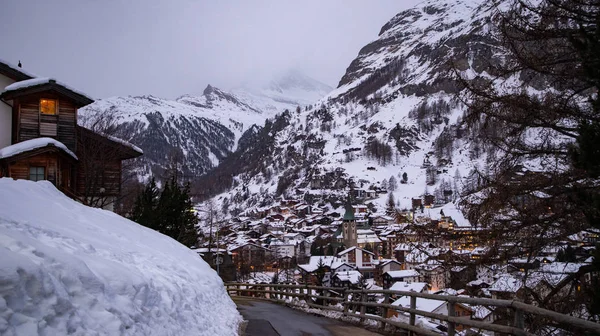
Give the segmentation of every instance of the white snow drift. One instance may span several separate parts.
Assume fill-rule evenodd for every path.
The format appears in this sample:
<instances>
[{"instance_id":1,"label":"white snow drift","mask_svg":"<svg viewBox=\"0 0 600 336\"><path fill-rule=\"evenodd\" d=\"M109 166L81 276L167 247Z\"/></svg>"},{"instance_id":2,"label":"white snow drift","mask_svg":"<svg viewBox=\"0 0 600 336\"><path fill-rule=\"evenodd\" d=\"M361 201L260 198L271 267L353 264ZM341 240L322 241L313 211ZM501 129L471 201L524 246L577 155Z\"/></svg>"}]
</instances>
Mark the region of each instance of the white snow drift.
<instances>
[{"instance_id":1,"label":"white snow drift","mask_svg":"<svg viewBox=\"0 0 600 336\"><path fill-rule=\"evenodd\" d=\"M48 182L15 181L3 177L0 181L0 335L235 335L242 319L224 289L222 281L212 269L193 252L170 238L107 211L86 207L66 197Z\"/></svg>"}]
</instances>

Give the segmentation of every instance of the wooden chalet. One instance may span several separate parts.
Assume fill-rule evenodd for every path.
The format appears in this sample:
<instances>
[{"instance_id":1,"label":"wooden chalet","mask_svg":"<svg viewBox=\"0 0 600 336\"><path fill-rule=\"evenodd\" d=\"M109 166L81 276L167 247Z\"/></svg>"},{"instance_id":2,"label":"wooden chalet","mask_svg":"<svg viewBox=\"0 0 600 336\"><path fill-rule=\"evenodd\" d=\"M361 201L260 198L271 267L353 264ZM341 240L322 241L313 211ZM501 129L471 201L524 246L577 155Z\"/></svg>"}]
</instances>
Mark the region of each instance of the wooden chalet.
<instances>
[{"instance_id":1,"label":"wooden chalet","mask_svg":"<svg viewBox=\"0 0 600 336\"><path fill-rule=\"evenodd\" d=\"M95 133L77 125L78 109L92 103L93 99L52 79L44 78L36 78L7 63L0 61L0 86L4 89L0 95L0 135L0 177L10 177L15 179L48 180L67 195L84 203L89 203L94 198L102 198L104 202L95 204L112 210L112 204L120 192L122 165L122 161L142 155L141 150L119 139Z\"/></svg>"}]
</instances>

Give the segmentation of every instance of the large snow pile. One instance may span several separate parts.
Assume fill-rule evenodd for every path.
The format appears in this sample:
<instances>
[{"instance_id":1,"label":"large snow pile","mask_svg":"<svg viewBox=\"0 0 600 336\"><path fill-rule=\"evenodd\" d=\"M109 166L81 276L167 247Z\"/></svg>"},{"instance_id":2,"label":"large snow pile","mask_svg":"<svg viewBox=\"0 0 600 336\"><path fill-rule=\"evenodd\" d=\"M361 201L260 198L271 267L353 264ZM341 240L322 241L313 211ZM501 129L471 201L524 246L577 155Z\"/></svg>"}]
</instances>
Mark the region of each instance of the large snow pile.
<instances>
[{"instance_id":1,"label":"large snow pile","mask_svg":"<svg viewBox=\"0 0 600 336\"><path fill-rule=\"evenodd\" d=\"M2 178L0 182L0 335L235 335L242 319L226 292L219 277L197 254L169 238L110 212L84 206L66 197L48 182L35 182Z\"/></svg>"}]
</instances>

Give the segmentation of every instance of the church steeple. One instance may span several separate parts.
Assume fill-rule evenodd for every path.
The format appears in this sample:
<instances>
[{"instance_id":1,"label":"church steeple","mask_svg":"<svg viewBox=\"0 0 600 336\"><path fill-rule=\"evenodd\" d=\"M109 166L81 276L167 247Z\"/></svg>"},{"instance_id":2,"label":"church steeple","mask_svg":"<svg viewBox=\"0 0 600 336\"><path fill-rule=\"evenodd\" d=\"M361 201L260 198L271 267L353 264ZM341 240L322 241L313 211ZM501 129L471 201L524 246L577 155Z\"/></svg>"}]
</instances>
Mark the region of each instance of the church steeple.
<instances>
[{"instance_id":1,"label":"church steeple","mask_svg":"<svg viewBox=\"0 0 600 336\"><path fill-rule=\"evenodd\" d=\"M355 221L354 212L354 210L350 202L348 201L345 206L345 213L343 217L343 220L344 222L349 221Z\"/></svg>"},{"instance_id":2,"label":"church steeple","mask_svg":"<svg viewBox=\"0 0 600 336\"><path fill-rule=\"evenodd\" d=\"M354 210L350 201L348 200L345 207L345 213L343 219L343 242L346 248L352 247L353 246L357 246L357 231L355 219L354 214Z\"/></svg>"}]
</instances>

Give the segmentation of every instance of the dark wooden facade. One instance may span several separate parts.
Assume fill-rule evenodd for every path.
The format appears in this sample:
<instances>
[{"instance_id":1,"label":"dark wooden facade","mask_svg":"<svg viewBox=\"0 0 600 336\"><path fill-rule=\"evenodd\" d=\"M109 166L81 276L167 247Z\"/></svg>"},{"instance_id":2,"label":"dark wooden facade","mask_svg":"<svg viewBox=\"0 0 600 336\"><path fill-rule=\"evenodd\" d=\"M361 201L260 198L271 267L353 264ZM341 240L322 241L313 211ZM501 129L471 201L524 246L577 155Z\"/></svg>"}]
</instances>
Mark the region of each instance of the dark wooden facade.
<instances>
[{"instance_id":1,"label":"dark wooden facade","mask_svg":"<svg viewBox=\"0 0 600 336\"><path fill-rule=\"evenodd\" d=\"M74 175L76 160L57 147L51 146L41 148L14 156L6 160L2 166L5 169L0 169L0 176L4 176L11 177L15 179L30 179L30 167L44 167L44 179L50 181L60 189L67 192L72 192L74 185Z\"/></svg>"},{"instance_id":2,"label":"dark wooden facade","mask_svg":"<svg viewBox=\"0 0 600 336\"><path fill-rule=\"evenodd\" d=\"M68 97L51 91L45 92L37 92L30 95L15 97L12 103L13 108L12 123L12 142L16 143L41 137L50 137L59 141L72 151L76 153L77 147L77 139L76 135L77 121L77 109L81 106ZM50 99L57 102L57 109L56 114L44 114L40 113L40 103L41 99Z\"/></svg>"},{"instance_id":3,"label":"dark wooden facade","mask_svg":"<svg viewBox=\"0 0 600 336\"><path fill-rule=\"evenodd\" d=\"M77 109L94 101L87 97L51 80L43 83L3 92L0 97L4 102L12 106L11 141L13 145L26 141L44 137L55 139L66 146L71 152L76 153L77 159L65 150L51 144L44 147L32 149L22 153L0 159L0 175L17 179L30 179L30 167L44 167L44 179L50 181L66 194L86 203L93 197L116 197L120 192L122 169L122 160L136 157L142 155L137 150L116 139L101 135L77 125ZM42 113L42 100L51 100L53 105L52 113Z\"/></svg>"},{"instance_id":4,"label":"dark wooden facade","mask_svg":"<svg viewBox=\"0 0 600 336\"><path fill-rule=\"evenodd\" d=\"M77 141L78 145L77 156L81 158L77 168L77 193L81 195L95 195L116 196L120 194L122 170L122 161L127 159L136 157L141 155L132 148L83 127L78 127L77 131Z\"/></svg>"}]
</instances>

